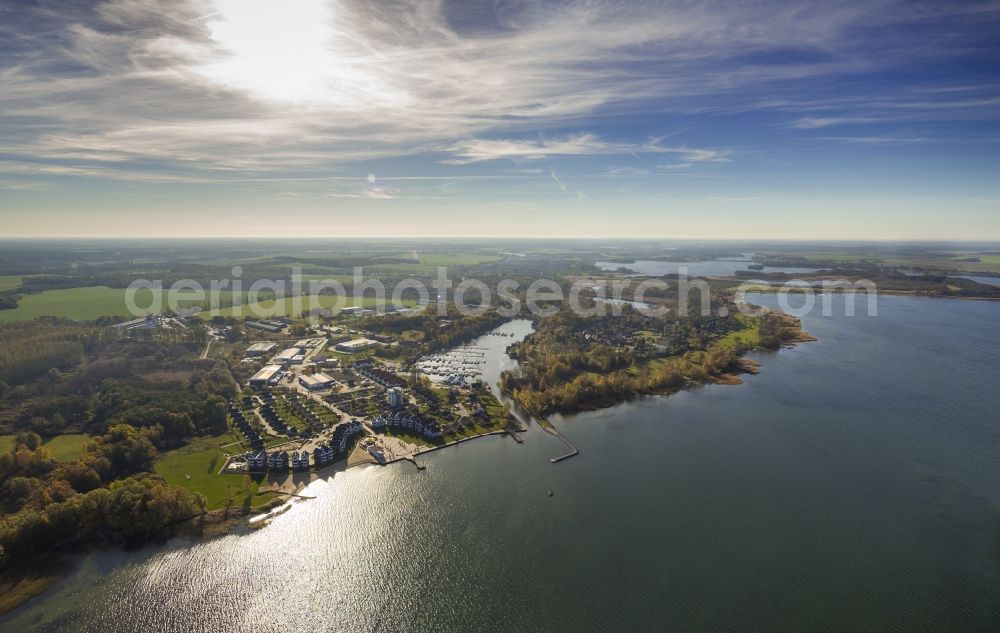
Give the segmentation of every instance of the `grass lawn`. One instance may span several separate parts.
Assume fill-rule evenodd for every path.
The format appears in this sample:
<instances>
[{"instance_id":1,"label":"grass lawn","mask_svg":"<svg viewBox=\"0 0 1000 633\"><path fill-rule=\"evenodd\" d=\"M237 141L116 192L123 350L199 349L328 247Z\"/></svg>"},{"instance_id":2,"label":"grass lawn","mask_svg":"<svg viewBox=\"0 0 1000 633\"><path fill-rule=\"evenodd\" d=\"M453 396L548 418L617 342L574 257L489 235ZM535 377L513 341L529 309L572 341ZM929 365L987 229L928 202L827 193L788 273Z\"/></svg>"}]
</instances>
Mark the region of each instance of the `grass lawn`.
<instances>
[{"instance_id":1,"label":"grass lawn","mask_svg":"<svg viewBox=\"0 0 1000 633\"><path fill-rule=\"evenodd\" d=\"M759 324L755 323L747 328L742 330L729 332L724 336L715 341L714 345L718 345L724 347L737 347L741 345L747 348L754 348L760 344L759 329Z\"/></svg>"},{"instance_id":2,"label":"grass lawn","mask_svg":"<svg viewBox=\"0 0 1000 633\"><path fill-rule=\"evenodd\" d=\"M42 443L50 452L53 458L59 461L72 461L78 459L82 453L82 446L84 442L91 438L85 434L67 434L54 437ZM15 435L0 435L0 452L8 452L15 446Z\"/></svg>"},{"instance_id":3,"label":"grass lawn","mask_svg":"<svg viewBox=\"0 0 1000 633\"><path fill-rule=\"evenodd\" d=\"M85 434L67 434L54 437L43 444L50 452L53 458L59 461L72 461L78 459L82 454L82 445L91 438Z\"/></svg>"},{"instance_id":4,"label":"grass lawn","mask_svg":"<svg viewBox=\"0 0 1000 633\"><path fill-rule=\"evenodd\" d=\"M209 510L225 508L230 497L233 507L249 506L260 506L271 500L271 495L258 495L259 482L251 477L248 489L243 475L223 475L217 474L227 460L227 454L242 452L239 445L223 447L237 441L233 435L228 433L218 436L195 439L186 446L162 454L154 464L154 471L170 483L200 493L206 497Z\"/></svg>"}]
</instances>

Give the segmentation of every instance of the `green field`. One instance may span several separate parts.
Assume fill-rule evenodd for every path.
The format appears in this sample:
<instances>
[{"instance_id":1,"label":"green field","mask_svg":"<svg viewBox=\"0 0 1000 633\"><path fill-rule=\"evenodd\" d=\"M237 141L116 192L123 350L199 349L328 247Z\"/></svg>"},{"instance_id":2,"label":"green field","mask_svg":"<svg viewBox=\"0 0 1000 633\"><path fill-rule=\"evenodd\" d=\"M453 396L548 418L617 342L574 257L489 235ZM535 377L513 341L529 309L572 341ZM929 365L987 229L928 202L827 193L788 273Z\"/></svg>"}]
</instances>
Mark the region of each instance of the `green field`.
<instances>
[{"instance_id":1,"label":"green field","mask_svg":"<svg viewBox=\"0 0 1000 633\"><path fill-rule=\"evenodd\" d=\"M13 290L21 286L22 280L22 276L0 276L0 292L11 290Z\"/></svg>"},{"instance_id":2,"label":"green field","mask_svg":"<svg viewBox=\"0 0 1000 633\"><path fill-rule=\"evenodd\" d=\"M342 284L350 284L353 280L353 275L339 274L305 273L295 279L299 280L303 285L303 289L308 291L309 287L308 284L313 281L321 282L330 281L336 281Z\"/></svg>"},{"instance_id":3,"label":"green field","mask_svg":"<svg viewBox=\"0 0 1000 633\"><path fill-rule=\"evenodd\" d=\"M439 253L421 254L417 253L417 259L410 263L379 263L377 259L371 264L364 266L366 273L371 271L389 273L430 274L435 274L438 267L467 266L497 261L502 258L499 256L474 253L459 253L449 254ZM400 253L386 257L400 259L413 259L413 253Z\"/></svg>"},{"instance_id":4,"label":"green field","mask_svg":"<svg viewBox=\"0 0 1000 633\"><path fill-rule=\"evenodd\" d=\"M59 461L72 461L78 459L82 454L82 447L85 442L90 439L88 435L84 434L68 434L55 437L43 443L43 445L48 448L53 458Z\"/></svg>"},{"instance_id":5,"label":"green field","mask_svg":"<svg viewBox=\"0 0 1000 633\"><path fill-rule=\"evenodd\" d=\"M454 254L433 254L419 255L419 259L420 263L426 266L455 266L472 265L497 261L501 259L501 256L470 253L458 253Z\"/></svg>"},{"instance_id":6,"label":"green field","mask_svg":"<svg viewBox=\"0 0 1000 633\"><path fill-rule=\"evenodd\" d=\"M94 320L102 316L125 317L133 316L126 307L125 298L126 290L101 286L49 290L38 293L25 294L19 302L17 308L9 310L0 310L0 323L29 320L45 316L61 317L82 321ZM153 297L152 292L146 289L141 289L134 294L137 307L144 308L151 306ZM196 302L184 300L185 293L181 292L177 296L180 307L188 307ZM168 311L167 291L163 291L161 298L161 311ZM220 301L229 301L233 293L224 290ZM144 316L143 312L135 316Z\"/></svg>"},{"instance_id":7,"label":"green field","mask_svg":"<svg viewBox=\"0 0 1000 633\"><path fill-rule=\"evenodd\" d=\"M264 318L276 316L286 316L290 318L296 318L318 304L322 308L334 308L338 303L338 295L319 295L316 303L312 302L313 297L288 297L278 300L266 300L246 305L232 307L210 312L206 311L199 314L200 318L209 319L215 316L229 316L255 318ZM342 299L342 307L352 306L373 307L376 303L375 298L371 296ZM412 300L402 300L397 303L411 307L416 303ZM391 293L387 293L386 303L396 303L391 301ZM299 302L298 308L295 302Z\"/></svg>"},{"instance_id":8,"label":"green field","mask_svg":"<svg viewBox=\"0 0 1000 633\"><path fill-rule=\"evenodd\" d=\"M201 438L192 441L187 446L164 453L154 462L154 471L168 482L202 494L207 498L209 510L225 508L230 498L232 507L259 506L268 502L272 496L258 494L259 482L251 478L246 489L246 477L242 475L219 475L219 471L226 462L227 454L235 454L243 451L239 444L233 445L237 438L228 433L221 436Z\"/></svg>"},{"instance_id":9,"label":"green field","mask_svg":"<svg viewBox=\"0 0 1000 633\"><path fill-rule=\"evenodd\" d=\"M52 457L58 461L72 461L77 459L81 456L83 443L89 439L89 436L84 434L67 434L55 437L43 442L43 446L49 450ZM0 452L7 452L11 450L15 444L15 435L0 435Z\"/></svg>"},{"instance_id":10,"label":"green field","mask_svg":"<svg viewBox=\"0 0 1000 633\"><path fill-rule=\"evenodd\" d=\"M54 316L80 320L92 320L102 316L130 316L125 304L125 290L99 286L78 288L50 290L39 293L23 295L16 309L0 311L0 322L7 322L33 319L44 316ZM151 294L146 291L137 293L137 301L149 302Z\"/></svg>"},{"instance_id":11,"label":"green field","mask_svg":"<svg viewBox=\"0 0 1000 633\"><path fill-rule=\"evenodd\" d=\"M760 321L743 315L736 315L747 327L741 330L729 332L725 335L719 338L714 344L729 348L737 347L754 348L760 344Z\"/></svg>"}]
</instances>

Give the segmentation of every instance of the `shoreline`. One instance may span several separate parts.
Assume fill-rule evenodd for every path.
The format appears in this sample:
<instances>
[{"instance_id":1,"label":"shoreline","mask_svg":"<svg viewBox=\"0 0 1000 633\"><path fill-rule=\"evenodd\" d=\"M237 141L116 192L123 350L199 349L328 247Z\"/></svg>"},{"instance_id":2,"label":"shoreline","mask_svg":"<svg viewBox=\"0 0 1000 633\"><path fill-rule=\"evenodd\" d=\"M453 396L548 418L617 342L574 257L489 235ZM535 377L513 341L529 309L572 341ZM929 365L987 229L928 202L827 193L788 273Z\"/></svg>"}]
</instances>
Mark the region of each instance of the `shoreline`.
<instances>
[{"instance_id":1,"label":"shoreline","mask_svg":"<svg viewBox=\"0 0 1000 633\"><path fill-rule=\"evenodd\" d=\"M766 286L761 285L745 290L744 295L756 294L773 295L783 290L791 294L804 294L806 290L810 290L815 294L845 295L850 294L867 296L867 292L861 291L850 293L846 292L842 289L833 289L827 293L827 289L813 287L797 286L786 287L780 286ZM967 301L977 301L1000 302L1000 296L993 297L987 296L968 296L921 293L917 291L897 290L886 290L878 289L874 297L882 295L889 296L899 296L915 298L942 299L947 299Z\"/></svg>"},{"instance_id":2,"label":"shoreline","mask_svg":"<svg viewBox=\"0 0 1000 633\"><path fill-rule=\"evenodd\" d=\"M300 493L316 480L359 466L372 464L384 466L409 460L419 471L424 467L416 462L417 457L483 437L509 435L520 443L517 433L525 432L528 428L509 426L455 439L438 445L417 447L413 452L380 462L357 444L345 459L314 471L286 473L284 479L260 488L259 493L276 495L273 499L259 506L211 510L181 522L171 538L186 537L195 541L206 541L233 534L245 534L268 526L271 518L286 511L289 503L297 498L313 499ZM12 612L48 591L66 578L69 570L65 557L56 556L51 573L28 570L6 570L13 579L5 593L11 600L6 604L0 601L0 616ZM574 411L554 411L553 414L570 415L603 409L650 396L663 397L704 384L736 385L743 384L740 374L758 374L761 363L744 357L739 357L740 370L719 373L706 377L704 381L687 380L679 387L632 394L622 398L608 397L588 402ZM554 464L572 458L581 453L546 417L532 412L511 393L503 391L504 395L520 406L546 433L560 439L569 452L549 459ZM781 347L792 347L798 343L818 340L802 329L800 320L790 315L783 315L784 330ZM0 576L0 588L5 579Z\"/></svg>"},{"instance_id":3,"label":"shoreline","mask_svg":"<svg viewBox=\"0 0 1000 633\"><path fill-rule=\"evenodd\" d=\"M416 457L483 437L510 435L525 431L521 429L510 430L505 428L490 430L477 434L459 438L438 445L424 446L410 453L379 462L366 451L356 446L345 459L314 471L294 473L288 473L283 482L273 484L267 489L262 488L260 492L290 497L310 498L300 494L308 485L331 474L339 471L344 472L352 468L369 465L386 466L406 461L413 463ZM263 506L264 510L255 514L266 514L274 509ZM302 480L291 486L290 485L297 478Z\"/></svg>"}]
</instances>

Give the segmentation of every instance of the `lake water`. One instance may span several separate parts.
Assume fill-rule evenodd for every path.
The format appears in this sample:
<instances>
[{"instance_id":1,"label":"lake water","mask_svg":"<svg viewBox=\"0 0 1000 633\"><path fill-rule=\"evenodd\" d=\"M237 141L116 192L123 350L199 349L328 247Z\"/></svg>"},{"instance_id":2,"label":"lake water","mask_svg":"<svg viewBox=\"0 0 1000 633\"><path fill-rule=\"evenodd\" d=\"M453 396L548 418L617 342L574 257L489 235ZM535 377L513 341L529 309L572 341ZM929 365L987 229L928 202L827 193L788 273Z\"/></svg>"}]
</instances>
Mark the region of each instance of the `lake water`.
<instances>
[{"instance_id":1,"label":"lake water","mask_svg":"<svg viewBox=\"0 0 1000 633\"><path fill-rule=\"evenodd\" d=\"M548 459L565 451L557 440L534 428L520 445L501 437L486 437L425 456L423 473L406 464L351 469L310 487L316 499L297 503L264 530L198 544L176 543L129 553L103 552L81 557L72 576L46 595L0 620L2 631L278 631L780 631L997 632L1000 626L1000 397L995 375L1000 363L1000 303L881 296L877 317L807 316L804 324L820 341L773 353L754 354L763 367L740 386L710 386L553 421L580 449L580 456L553 466ZM508 361L499 358L487 365L494 377ZM753 301L767 304L775 299L764 294Z\"/></svg>"},{"instance_id":2,"label":"lake water","mask_svg":"<svg viewBox=\"0 0 1000 633\"><path fill-rule=\"evenodd\" d=\"M992 276L986 276L966 275L961 277L970 280L975 281L982 284L1000 287L1000 277Z\"/></svg>"},{"instance_id":3,"label":"lake water","mask_svg":"<svg viewBox=\"0 0 1000 633\"><path fill-rule=\"evenodd\" d=\"M753 262L749 259L724 259L688 262L673 262L653 260L640 260L630 263L603 261L594 263L600 270L613 271L623 267L642 275L651 276L658 276L679 274L681 268L685 268L688 276L728 276L740 271L746 271ZM817 268L795 267L768 267L759 272L796 274L815 272Z\"/></svg>"}]
</instances>

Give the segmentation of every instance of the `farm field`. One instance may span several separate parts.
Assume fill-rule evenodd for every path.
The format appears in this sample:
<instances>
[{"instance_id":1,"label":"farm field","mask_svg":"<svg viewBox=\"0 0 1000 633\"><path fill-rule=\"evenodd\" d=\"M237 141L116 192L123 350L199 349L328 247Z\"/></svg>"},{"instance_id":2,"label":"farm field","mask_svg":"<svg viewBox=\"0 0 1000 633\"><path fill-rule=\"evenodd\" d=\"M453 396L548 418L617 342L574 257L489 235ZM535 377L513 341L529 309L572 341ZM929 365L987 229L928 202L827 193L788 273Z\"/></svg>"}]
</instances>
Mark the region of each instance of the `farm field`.
<instances>
[{"instance_id":1,"label":"farm field","mask_svg":"<svg viewBox=\"0 0 1000 633\"><path fill-rule=\"evenodd\" d=\"M199 314L200 318L209 319L215 316L255 317L264 318L276 316L298 317L304 311L308 311L311 307L315 307L311 302L311 297L288 297L278 300L266 300L247 305L230 307L214 311L205 311ZM364 297L352 297L347 299L339 298L343 302L341 307L352 306L360 306L370 308L376 305L376 298L369 296ZM317 303L320 308L332 308L338 305L338 297L334 295L319 295ZM412 307L416 304L413 300L406 299L396 302L391 302L391 296L387 296L385 302Z\"/></svg>"},{"instance_id":2,"label":"farm field","mask_svg":"<svg viewBox=\"0 0 1000 633\"><path fill-rule=\"evenodd\" d=\"M126 289L120 288L112 288L105 286L93 286L74 288L49 290L38 293L24 294L15 309L0 310L0 323L30 320L40 317L50 316L82 321L89 321L104 316L126 317L133 316L126 307L125 298ZM136 303L140 308L152 305L152 292L141 288L136 294ZM162 304L166 310L167 291L162 292ZM192 301L179 301L185 307L192 305ZM225 291L223 299L228 300L232 293Z\"/></svg>"},{"instance_id":3,"label":"farm field","mask_svg":"<svg viewBox=\"0 0 1000 633\"><path fill-rule=\"evenodd\" d=\"M22 284L22 277L18 275L5 275L0 277L0 292L17 289Z\"/></svg>"}]
</instances>

